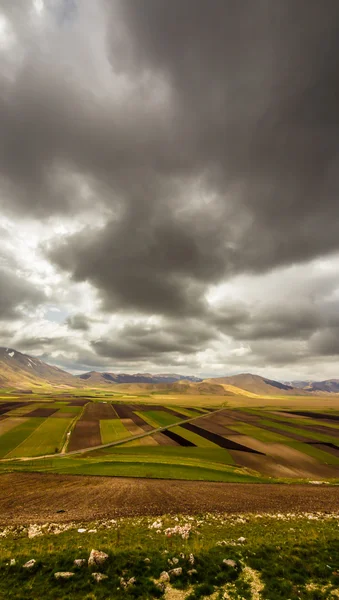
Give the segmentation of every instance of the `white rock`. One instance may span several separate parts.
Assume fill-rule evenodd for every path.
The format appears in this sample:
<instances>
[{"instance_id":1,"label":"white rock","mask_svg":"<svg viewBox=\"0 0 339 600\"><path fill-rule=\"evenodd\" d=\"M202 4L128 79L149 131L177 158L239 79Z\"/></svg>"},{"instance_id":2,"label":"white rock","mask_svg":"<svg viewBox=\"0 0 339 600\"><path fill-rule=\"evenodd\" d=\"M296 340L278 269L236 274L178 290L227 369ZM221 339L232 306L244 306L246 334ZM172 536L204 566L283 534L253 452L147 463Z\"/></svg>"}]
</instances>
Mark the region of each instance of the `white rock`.
<instances>
[{"instance_id":1,"label":"white rock","mask_svg":"<svg viewBox=\"0 0 339 600\"><path fill-rule=\"evenodd\" d=\"M145 558L144 561L147 565L148 564L152 561L148 558Z\"/></svg>"},{"instance_id":2,"label":"white rock","mask_svg":"<svg viewBox=\"0 0 339 600\"><path fill-rule=\"evenodd\" d=\"M164 582L169 581L170 577L168 572L164 571L160 574L159 580L162 582Z\"/></svg>"},{"instance_id":3,"label":"white rock","mask_svg":"<svg viewBox=\"0 0 339 600\"><path fill-rule=\"evenodd\" d=\"M240 543L244 543L246 540L246 538L244 537L239 537L237 541Z\"/></svg>"},{"instance_id":4,"label":"white rock","mask_svg":"<svg viewBox=\"0 0 339 600\"><path fill-rule=\"evenodd\" d=\"M174 564L178 564L179 560L178 558L174 557L172 559L172 563Z\"/></svg>"},{"instance_id":5,"label":"white rock","mask_svg":"<svg viewBox=\"0 0 339 600\"><path fill-rule=\"evenodd\" d=\"M85 565L87 561L86 559L75 559L74 561L74 565L78 567L81 567Z\"/></svg>"},{"instance_id":6,"label":"white rock","mask_svg":"<svg viewBox=\"0 0 339 600\"><path fill-rule=\"evenodd\" d=\"M33 567L36 563L36 560L34 559L32 559L28 561L23 565L23 568L27 568L29 569Z\"/></svg>"},{"instance_id":7,"label":"white rock","mask_svg":"<svg viewBox=\"0 0 339 600\"><path fill-rule=\"evenodd\" d=\"M195 575L193 574L197 574L198 571L195 569L191 569L187 571L187 574L190 576Z\"/></svg>"},{"instance_id":8,"label":"white rock","mask_svg":"<svg viewBox=\"0 0 339 600\"><path fill-rule=\"evenodd\" d=\"M104 574L96 572L91 574L93 578L96 582L100 582L106 579L108 579L108 576Z\"/></svg>"},{"instance_id":9,"label":"white rock","mask_svg":"<svg viewBox=\"0 0 339 600\"><path fill-rule=\"evenodd\" d=\"M15 566L16 564L16 560L17 559L13 558L11 559L10 560L10 566Z\"/></svg>"},{"instance_id":10,"label":"white rock","mask_svg":"<svg viewBox=\"0 0 339 600\"><path fill-rule=\"evenodd\" d=\"M136 583L136 579L135 577L131 577L127 582L127 587L128 587L135 584Z\"/></svg>"},{"instance_id":11,"label":"white rock","mask_svg":"<svg viewBox=\"0 0 339 600\"><path fill-rule=\"evenodd\" d=\"M72 572L56 572L54 575L54 576L57 580L62 579L69 579L74 576L74 573Z\"/></svg>"},{"instance_id":12,"label":"white rock","mask_svg":"<svg viewBox=\"0 0 339 600\"><path fill-rule=\"evenodd\" d=\"M87 531L89 532L87 533L97 533L97 529L91 529Z\"/></svg>"},{"instance_id":13,"label":"white rock","mask_svg":"<svg viewBox=\"0 0 339 600\"><path fill-rule=\"evenodd\" d=\"M194 555L191 553L189 556L188 562L192 565L194 564L195 560Z\"/></svg>"},{"instance_id":14,"label":"white rock","mask_svg":"<svg viewBox=\"0 0 339 600\"><path fill-rule=\"evenodd\" d=\"M88 560L88 564L89 566L100 565L104 564L108 558L108 555L104 552L93 549L92 549Z\"/></svg>"},{"instance_id":15,"label":"white rock","mask_svg":"<svg viewBox=\"0 0 339 600\"><path fill-rule=\"evenodd\" d=\"M79 528L78 531L78 533L85 533L87 530L84 528Z\"/></svg>"},{"instance_id":16,"label":"white rock","mask_svg":"<svg viewBox=\"0 0 339 600\"><path fill-rule=\"evenodd\" d=\"M171 569L168 573L170 577L173 576L178 576L182 575L182 567L176 567L178 568Z\"/></svg>"},{"instance_id":17,"label":"white rock","mask_svg":"<svg viewBox=\"0 0 339 600\"><path fill-rule=\"evenodd\" d=\"M235 561L231 559L225 559L223 560L223 564L224 564L231 567L235 568L237 565Z\"/></svg>"}]
</instances>

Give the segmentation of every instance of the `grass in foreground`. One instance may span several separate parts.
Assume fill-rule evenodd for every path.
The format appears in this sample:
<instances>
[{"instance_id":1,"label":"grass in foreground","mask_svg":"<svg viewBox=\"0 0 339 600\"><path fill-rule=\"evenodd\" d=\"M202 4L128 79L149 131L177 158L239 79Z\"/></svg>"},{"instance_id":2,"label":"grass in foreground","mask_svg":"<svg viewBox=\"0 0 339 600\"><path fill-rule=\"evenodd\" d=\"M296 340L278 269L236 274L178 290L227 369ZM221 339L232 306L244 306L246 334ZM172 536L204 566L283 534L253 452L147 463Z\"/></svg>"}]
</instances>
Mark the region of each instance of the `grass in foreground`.
<instances>
[{"instance_id":1,"label":"grass in foreground","mask_svg":"<svg viewBox=\"0 0 339 600\"><path fill-rule=\"evenodd\" d=\"M339 569L338 515L288 515L225 516L212 514L195 517L174 517L121 519L117 521L105 521L88 524L74 524L6 529L0 549L0 598L11 600L43 598L47 600L99 600L119 598L133 599L168 598L196 600L200 598L247 600L324 600L338 598ZM88 557L92 548L106 552L109 558L102 566L90 568L86 564L79 568L74 566L74 559ZM178 566L183 571L177 576L172 575L165 591L156 585L162 571L167 571ZM70 571L75 575L67 581L57 581L53 574L59 571ZM103 573L108 578L97 584L91 575L93 571ZM31 558L37 561L31 570L24 569L22 565ZM136 580L127 587L123 584L132 578ZM181 526L186 532L187 538L183 539ZM28 539L27 532L38 537ZM84 533L78 533L77 528L85 529ZM10 567L10 560L14 558L16 562ZM235 562L224 564L224 559Z\"/></svg>"}]
</instances>

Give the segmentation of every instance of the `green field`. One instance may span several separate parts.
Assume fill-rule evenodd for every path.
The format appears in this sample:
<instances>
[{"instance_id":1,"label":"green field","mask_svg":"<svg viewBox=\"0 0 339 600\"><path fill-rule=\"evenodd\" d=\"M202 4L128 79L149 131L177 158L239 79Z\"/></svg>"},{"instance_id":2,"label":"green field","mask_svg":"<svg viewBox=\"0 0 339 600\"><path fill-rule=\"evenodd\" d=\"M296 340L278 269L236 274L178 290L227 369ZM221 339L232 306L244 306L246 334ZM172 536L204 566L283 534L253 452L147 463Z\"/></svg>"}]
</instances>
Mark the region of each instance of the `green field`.
<instances>
[{"instance_id":1,"label":"green field","mask_svg":"<svg viewBox=\"0 0 339 600\"><path fill-rule=\"evenodd\" d=\"M116 418L117 419L108 419L100 421L100 428L102 443L105 444L125 438L131 436L131 434L120 420Z\"/></svg>"},{"instance_id":2,"label":"green field","mask_svg":"<svg viewBox=\"0 0 339 600\"><path fill-rule=\"evenodd\" d=\"M236 408L226 406L207 412L208 398L201 396L197 414L193 398L183 406L177 405L173 398L166 397L166 405L159 404L159 395L148 398L144 395L129 397L128 401L113 395L98 394L90 406L90 398L76 399L84 405L72 405L76 398L44 397L40 395L33 404L16 405L14 399L1 416L4 433L0 434L0 473L11 470L48 471L62 473L136 477L192 479L218 481L293 481L309 481L322 479L333 482L339 480L339 433L338 420L325 423L321 420L295 416L286 411L277 416L269 405L260 410L257 406L248 408L243 406ZM182 421L191 422L206 430L206 437L177 424ZM24 416L38 408L37 414L48 415L50 408L58 411L49 416L28 417L24 423L17 416ZM165 434L167 429L181 437L174 439ZM89 450L107 444L112 446L96 451ZM116 404L116 412L110 411L110 400ZM197 447L185 447L184 440L191 442ZM11 428L12 421L17 418L19 423ZM303 436L307 442L300 442L297 436ZM146 423L158 432L152 433ZM67 448L77 448L69 454ZM224 404L229 402L224 396ZM129 424L125 427L124 418ZM173 414L174 409L180 416Z\"/></svg>"},{"instance_id":3,"label":"green field","mask_svg":"<svg viewBox=\"0 0 339 600\"><path fill-rule=\"evenodd\" d=\"M21 444L16 446L7 456L7 458L24 457L30 457L53 453L54 452L60 452L64 441L66 433L72 423L73 417L69 418L62 418L54 419L50 417L39 425Z\"/></svg>"},{"instance_id":4,"label":"green field","mask_svg":"<svg viewBox=\"0 0 339 600\"><path fill-rule=\"evenodd\" d=\"M6 456L26 439L30 435L44 422L45 418L30 418L29 420L21 424L0 436L0 459Z\"/></svg>"}]
</instances>

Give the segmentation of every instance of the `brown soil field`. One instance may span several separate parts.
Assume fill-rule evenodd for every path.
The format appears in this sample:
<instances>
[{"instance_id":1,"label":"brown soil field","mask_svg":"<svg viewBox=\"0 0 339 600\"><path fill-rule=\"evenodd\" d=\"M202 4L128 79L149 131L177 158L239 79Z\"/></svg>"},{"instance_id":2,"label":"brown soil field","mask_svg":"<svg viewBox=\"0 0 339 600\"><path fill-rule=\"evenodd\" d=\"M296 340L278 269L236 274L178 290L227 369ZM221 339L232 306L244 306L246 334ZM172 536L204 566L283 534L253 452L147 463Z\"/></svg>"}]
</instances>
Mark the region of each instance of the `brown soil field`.
<instances>
[{"instance_id":1,"label":"brown soil field","mask_svg":"<svg viewBox=\"0 0 339 600\"><path fill-rule=\"evenodd\" d=\"M139 410L139 407L133 407L133 405L121 405L115 404L114 409L118 415L120 419L124 420L125 419L129 419L133 421L135 425L141 428L144 432L153 431L154 428L145 422L140 416L135 414L132 409Z\"/></svg>"},{"instance_id":2,"label":"brown soil field","mask_svg":"<svg viewBox=\"0 0 339 600\"><path fill-rule=\"evenodd\" d=\"M116 418L116 414L112 407L111 403L104 404L106 403L100 403L90 402L86 407L81 418L82 421L89 420L87 421L96 420L101 420L112 419Z\"/></svg>"},{"instance_id":3,"label":"brown soil field","mask_svg":"<svg viewBox=\"0 0 339 600\"><path fill-rule=\"evenodd\" d=\"M232 449L244 452L257 453L257 450L253 449L241 444L236 441L232 439L227 439L200 427L198 427L192 423L186 423L181 425L181 427L201 436L202 437L216 444L220 447L228 450Z\"/></svg>"},{"instance_id":4,"label":"brown soil field","mask_svg":"<svg viewBox=\"0 0 339 600\"><path fill-rule=\"evenodd\" d=\"M0 421L0 435L1 435L5 433L18 425L19 425L27 421L27 418L23 417L16 418L12 417L8 417Z\"/></svg>"},{"instance_id":5,"label":"brown soil field","mask_svg":"<svg viewBox=\"0 0 339 600\"><path fill-rule=\"evenodd\" d=\"M52 415L58 411L60 409L56 408L38 408L26 414L27 417L48 417Z\"/></svg>"},{"instance_id":6,"label":"brown soil field","mask_svg":"<svg viewBox=\"0 0 339 600\"><path fill-rule=\"evenodd\" d=\"M23 402L8 402L6 403L1 403L0 406L0 415L2 415L11 410L25 406L25 403Z\"/></svg>"},{"instance_id":7,"label":"brown soil field","mask_svg":"<svg viewBox=\"0 0 339 600\"><path fill-rule=\"evenodd\" d=\"M235 433L230 429L222 425L218 420L216 414L216 418L210 417L200 419L200 417L194 421L195 425L220 436L231 435Z\"/></svg>"},{"instance_id":8,"label":"brown soil field","mask_svg":"<svg viewBox=\"0 0 339 600\"><path fill-rule=\"evenodd\" d=\"M88 420L78 420L76 423L71 435L67 450L69 451L78 450L84 448L97 446L101 444L100 421L98 420L86 421Z\"/></svg>"},{"instance_id":9,"label":"brown soil field","mask_svg":"<svg viewBox=\"0 0 339 600\"><path fill-rule=\"evenodd\" d=\"M232 514L246 513L307 512L323 511L332 512L339 510L339 487L331 486L282 485L272 484L242 484L161 480L75 476L62 476L47 474L27 474L14 473L0 475L0 484L2 492L0 499L0 522L4 524L82 521L123 516L152 515L156 516L167 513L196 514L204 512L216 512ZM65 513L57 513L62 509Z\"/></svg>"},{"instance_id":10,"label":"brown soil field","mask_svg":"<svg viewBox=\"0 0 339 600\"><path fill-rule=\"evenodd\" d=\"M179 444L169 437L165 435L164 435L160 432L153 434L152 438L155 439L158 444L164 446L162 445L171 446L178 446Z\"/></svg>"},{"instance_id":11,"label":"brown soil field","mask_svg":"<svg viewBox=\"0 0 339 600\"><path fill-rule=\"evenodd\" d=\"M339 469L335 467L319 463L316 459L286 445L277 443L266 443L244 435L238 435L234 437L236 441L266 455L264 456L258 456L242 452L235 452L231 449L230 452L237 464L243 466L253 469L265 475L276 477L323 479L328 478L337 478L339 473Z\"/></svg>"},{"instance_id":12,"label":"brown soil field","mask_svg":"<svg viewBox=\"0 0 339 600\"><path fill-rule=\"evenodd\" d=\"M144 433L144 429L143 429L134 423L132 419L126 418L125 419L121 419L122 424L125 426L132 435L139 435Z\"/></svg>"}]
</instances>

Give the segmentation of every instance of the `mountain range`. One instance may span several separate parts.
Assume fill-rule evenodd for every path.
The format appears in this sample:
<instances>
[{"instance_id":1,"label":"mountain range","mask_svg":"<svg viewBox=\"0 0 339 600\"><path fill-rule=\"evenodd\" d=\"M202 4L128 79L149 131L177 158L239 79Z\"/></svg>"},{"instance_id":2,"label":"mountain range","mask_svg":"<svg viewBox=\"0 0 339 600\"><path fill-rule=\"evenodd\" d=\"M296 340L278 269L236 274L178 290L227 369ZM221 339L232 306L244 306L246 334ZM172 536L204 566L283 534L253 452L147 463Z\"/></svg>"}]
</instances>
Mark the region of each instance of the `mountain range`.
<instances>
[{"instance_id":1,"label":"mountain range","mask_svg":"<svg viewBox=\"0 0 339 600\"><path fill-rule=\"evenodd\" d=\"M78 375L73 375L55 366L50 365L33 356L25 354L11 348L0 348L0 389L12 389L25 392L32 390L57 388L61 389L80 388L108 388L113 387L117 390L133 392L139 390L157 391L164 390L187 394L245 395L251 397L257 397L263 395L308 395L328 393L332 394L339 393L339 379L331 379L319 382L307 381L298 381L287 383L271 380L261 376L248 373L215 378L202 379L198 377L169 373L158 374L144 373L129 374L92 371Z\"/></svg>"}]
</instances>

